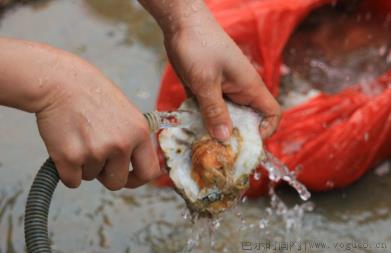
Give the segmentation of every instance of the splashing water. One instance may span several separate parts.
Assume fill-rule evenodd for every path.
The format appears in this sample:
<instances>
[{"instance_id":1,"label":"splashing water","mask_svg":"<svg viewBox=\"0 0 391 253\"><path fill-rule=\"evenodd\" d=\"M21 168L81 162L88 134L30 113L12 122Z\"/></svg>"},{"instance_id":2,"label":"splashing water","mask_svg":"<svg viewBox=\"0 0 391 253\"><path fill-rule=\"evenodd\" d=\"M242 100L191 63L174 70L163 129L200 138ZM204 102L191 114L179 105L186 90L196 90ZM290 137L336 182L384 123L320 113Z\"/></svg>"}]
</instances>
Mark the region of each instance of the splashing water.
<instances>
[{"instance_id":1,"label":"splashing water","mask_svg":"<svg viewBox=\"0 0 391 253\"><path fill-rule=\"evenodd\" d=\"M276 214L282 217L283 221L285 222L285 226L287 231L292 230L290 229L300 230L305 211L311 212L314 208L314 204L311 202L306 202L300 205L296 204L293 208L289 208L275 192L273 187L270 186L269 193L271 200L271 205L274 209ZM270 213L273 214L273 212Z\"/></svg>"},{"instance_id":2,"label":"splashing water","mask_svg":"<svg viewBox=\"0 0 391 253\"><path fill-rule=\"evenodd\" d=\"M269 193L269 206L252 213L247 213L246 209L242 209L240 204L243 200L238 201L238 204L218 217L210 218L196 218L191 225L190 232L187 233L187 240L181 253L197 253L201 252L206 253L222 252L237 253L237 246L244 241L250 240L259 241L261 236L261 241L270 241L281 240L281 238L288 238L295 237L296 239L300 237L301 231L305 230L304 224L305 214L314 210L314 204L310 202L299 203L289 206L278 196L273 187L271 187ZM190 220L188 215L185 215L187 222Z\"/></svg>"},{"instance_id":3,"label":"splashing water","mask_svg":"<svg viewBox=\"0 0 391 253\"><path fill-rule=\"evenodd\" d=\"M285 181L297 191L299 195L302 200L308 200L311 196L310 192L306 189L306 187L297 180L295 176L295 173L290 171L283 163L270 153L266 151L266 159L261 162L261 165L268 171L269 175L269 179L274 182L277 182L281 180Z\"/></svg>"}]
</instances>

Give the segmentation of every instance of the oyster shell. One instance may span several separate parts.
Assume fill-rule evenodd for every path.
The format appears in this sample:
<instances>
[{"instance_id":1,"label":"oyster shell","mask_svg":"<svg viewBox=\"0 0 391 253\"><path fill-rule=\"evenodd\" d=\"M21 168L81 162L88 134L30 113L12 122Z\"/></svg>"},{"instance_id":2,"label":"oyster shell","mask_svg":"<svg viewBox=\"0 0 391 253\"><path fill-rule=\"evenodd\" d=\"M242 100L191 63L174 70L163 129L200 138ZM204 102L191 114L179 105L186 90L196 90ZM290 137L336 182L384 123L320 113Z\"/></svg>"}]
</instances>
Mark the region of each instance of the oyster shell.
<instances>
[{"instance_id":1,"label":"oyster shell","mask_svg":"<svg viewBox=\"0 0 391 253\"><path fill-rule=\"evenodd\" d=\"M183 122L186 128L169 128L162 131L159 137L160 145L165 155L170 177L174 183L177 191L185 200L191 212L204 216L216 215L233 205L243 190L247 189L249 185L249 176L264 157L262 140L258 129L261 119L260 115L249 108L237 105L227 101L226 102L234 127L232 137L226 143L222 143L208 136L207 130L204 126L200 112L194 99L187 99L178 110L189 113L180 113L178 117L180 122Z\"/></svg>"}]
</instances>

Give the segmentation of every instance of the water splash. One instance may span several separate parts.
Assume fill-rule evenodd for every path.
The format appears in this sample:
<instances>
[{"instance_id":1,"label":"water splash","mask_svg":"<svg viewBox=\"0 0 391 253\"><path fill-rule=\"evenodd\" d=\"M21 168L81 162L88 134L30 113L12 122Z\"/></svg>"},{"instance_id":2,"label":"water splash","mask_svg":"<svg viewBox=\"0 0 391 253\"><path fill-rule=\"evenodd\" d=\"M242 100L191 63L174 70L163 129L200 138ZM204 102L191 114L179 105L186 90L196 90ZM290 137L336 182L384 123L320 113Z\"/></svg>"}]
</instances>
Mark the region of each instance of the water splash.
<instances>
[{"instance_id":1,"label":"water splash","mask_svg":"<svg viewBox=\"0 0 391 253\"><path fill-rule=\"evenodd\" d=\"M277 182L281 180L285 181L297 191L301 199L306 201L312 196L305 186L296 179L295 173L290 171L283 163L270 153L266 151L266 159L261 162L261 165L268 171L269 175L269 179L274 182Z\"/></svg>"},{"instance_id":2,"label":"water splash","mask_svg":"<svg viewBox=\"0 0 391 253\"><path fill-rule=\"evenodd\" d=\"M288 232L293 229L296 231L300 231L303 222L304 215L306 211L312 212L314 208L314 203L310 202L305 202L301 205L295 204L293 208L289 208L279 196L274 192L274 187L269 187L269 195L271 199L270 201L272 209L270 209L269 214L271 215L275 214L282 217L283 222L285 223L285 227Z\"/></svg>"},{"instance_id":3,"label":"water splash","mask_svg":"<svg viewBox=\"0 0 391 253\"><path fill-rule=\"evenodd\" d=\"M391 168L391 160L384 162L376 168L374 172L376 174L374 175L380 176L384 176L388 174L389 172L390 174Z\"/></svg>"},{"instance_id":4,"label":"water splash","mask_svg":"<svg viewBox=\"0 0 391 253\"><path fill-rule=\"evenodd\" d=\"M262 176L260 172L256 171L255 170L253 177L256 181L257 181L261 180L261 176Z\"/></svg>"},{"instance_id":5,"label":"water splash","mask_svg":"<svg viewBox=\"0 0 391 253\"><path fill-rule=\"evenodd\" d=\"M305 228L304 218L307 212L313 211L315 205L311 202L297 203L292 206L288 206L277 194L272 186L269 192L269 204L267 205L267 199L260 200L267 206L261 205L263 207L255 212L248 212L248 209L242 208L242 198L235 206L219 216L211 219L201 218L203 219L197 219L192 223L190 233L187 233L187 242L184 244L182 253L197 253L201 252L205 253L222 252L238 253L237 246L244 240L251 240L258 241L260 236L265 241L269 240L274 241L283 238L300 237ZM250 202L250 205L255 204Z\"/></svg>"}]
</instances>

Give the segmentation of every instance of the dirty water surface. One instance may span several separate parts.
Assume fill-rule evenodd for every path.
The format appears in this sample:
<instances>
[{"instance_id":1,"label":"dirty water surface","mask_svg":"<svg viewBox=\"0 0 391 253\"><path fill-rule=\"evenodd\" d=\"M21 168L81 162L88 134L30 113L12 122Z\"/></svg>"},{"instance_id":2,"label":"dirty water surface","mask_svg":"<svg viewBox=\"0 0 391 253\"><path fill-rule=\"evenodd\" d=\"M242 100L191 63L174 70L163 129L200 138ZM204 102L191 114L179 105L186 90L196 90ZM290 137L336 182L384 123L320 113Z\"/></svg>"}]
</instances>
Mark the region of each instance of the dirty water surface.
<instances>
[{"instance_id":1,"label":"dirty water surface","mask_svg":"<svg viewBox=\"0 0 391 253\"><path fill-rule=\"evenodd\" d=\"M361 180L347 189L313 194L309 202L303 203L294 191L286 187L278 189L271 199L243 200L241 205L213 224L203 221L193 226L190 224L184 203L172 189L158 189L148 185L134 190L108 191L96 182L85 182L77 190L69 190L60 184L54 195L49 220L49 231L53 244L54 252L117 252L158 253L183 252L191 244L194 252L304 252L304 246L307 252L391 252L391 203L389 195L391 188L390 161L364 176ZM159 79L165 62L161 33L154 22L135 1L127 0L106 1L102 0L59 0L55 1L40 1L32 5L17 5L5 11L0 18L0 36L7 36L47 43L74 53L93 63L121 88L128 97L144 112L153 110L158 90ZM23 216L28 189L36 172L48 155L39 136L33 115L0 106L0 253L24 253ZM262 249L269 244L270 250Z\"/></svg>"}]
</instances>

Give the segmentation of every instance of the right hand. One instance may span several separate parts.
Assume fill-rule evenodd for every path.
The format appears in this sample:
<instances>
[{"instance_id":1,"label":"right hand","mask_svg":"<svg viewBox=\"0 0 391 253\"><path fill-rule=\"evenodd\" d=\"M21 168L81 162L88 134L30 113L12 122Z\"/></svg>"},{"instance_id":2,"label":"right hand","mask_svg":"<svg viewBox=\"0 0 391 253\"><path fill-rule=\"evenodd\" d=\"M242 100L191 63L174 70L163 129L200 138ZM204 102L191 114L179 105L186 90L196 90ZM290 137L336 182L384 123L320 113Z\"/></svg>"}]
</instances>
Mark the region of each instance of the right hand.
<instances>
[{"instance_id":1,"label":"right hand","mask_svg":"<svg viewBox=\"0 0 391 253\"><path fill-rule=\"evenodd\" d=\"M175 31L165 32L165 44L168 56L178 76L186 87L197 100L206 126L211 136L221 141L226 141L231 136L233 125L225 102L226 98L237 104L247 106L262 114L263 119L259 129L263 139L270 137L277 128L281 115L280 106L272 95L251 63L241 50L216 21L206 8L181 22Z\"/></svg>"},{"instance_id":2,"label":"right hand","mask_svg":"<svg viewBox=\"0 0 391 253\"><path fill-rule=\"evenodd\" d=\"M82 180L92 180L96 178L107 188L111 190L118 190L124 187L135 188L153 179L162 174L159 165L157 156L151 141L147 123L142 114L132 105L121 91L99 71L92 66L76 57L66 53L57 51L59 62L54 78L48 79L45 84L51 86L45 99L49 102L36 114L39 131L50 155L56 166L62 181L66 186L73 188L79 186ZM134 170L129 172L130 163Z\"/></svg>"},{"instance_id":3,"label":"right hand","mask_svg":"<svg viewBox=\"0 0 391 253\"><path fill-rule=\"evenodd\" d=\"M186 1L180 0L170 0L168 4L163 1L158 1L138 0L154 17L163 30L165 45L168 57L177 75L191 95L194 95L198 102L203 119L210 135L220 141L226 141L231 135L233 126L224 98L228 98L235 103L253 108L257 112L262 113L263 118L260 128L260 132L263 139L271 136L278 126L281 115L281 109L275 98L271 95L261 78L247 57L216 21L203 0Z\"/></svg>"}]
</instances>

